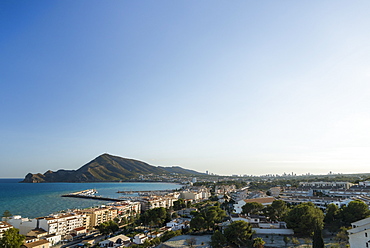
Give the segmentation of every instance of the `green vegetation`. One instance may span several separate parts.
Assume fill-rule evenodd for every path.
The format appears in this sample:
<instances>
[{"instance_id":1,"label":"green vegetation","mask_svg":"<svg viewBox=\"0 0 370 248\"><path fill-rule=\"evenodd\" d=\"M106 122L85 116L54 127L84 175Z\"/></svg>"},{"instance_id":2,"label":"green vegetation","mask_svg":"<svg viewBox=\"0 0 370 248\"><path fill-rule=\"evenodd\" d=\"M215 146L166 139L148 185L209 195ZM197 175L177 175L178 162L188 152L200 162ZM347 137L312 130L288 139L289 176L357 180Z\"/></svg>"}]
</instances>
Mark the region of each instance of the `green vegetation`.
<instances>
[{"instance_id":1,"label":"green vegetation","mask_svg":"<svg viewBox=\"0 0 370 248\"><path fill-rule=\"evenodd\" d=\"M168 209L161 207L157 208L155 208L145 211L140 217L138 221L140 223L142 223L147 226L156 227L162 226L165 222L167 222L171 220L170 212Z\"/></svg>"},{"instance_id":2,"label":"green vegetation","mask_svg":"<svg viewBox=\"0 0 370 248\"><path fill-rule=\"evenodd\" d=\"M322 235L322 229L318 228L320 227L315 227L313 237L313 248L323 248L325 247Z\"/></svg>"},{"instance_id":3,"label":"green vegetation","mask_svg":"<svg viewBox=\"0 0 370 248\"><path fill-rule=\"evenodd\" d=\"M265 243L265 241L260 237L256 237L258 238L254 238L253 241L253 247L259 248L263 248Z\"/></svg>"},{"instance_id":4,"label":"green vegetation","mask_svg":"<svg viewBox=\"0 0 370 248\"><path fill-rule=\"evenodd\" d=\"M100 233L104 235L108 235L113 233L119 230L119 227L117 223L113 221L109 221L102 223L99 225L95 227L95 228L99 230Z\"/></svg>"},{"instance_id":5,"label":"green vegetation","mask_svg":"<svg viewBox=\"0 0 370 248\"><path fill-rule=\"evenodd\" d=\"M311 236L316 228L322 229L323 227L324 214L319 208L315 207L313 203L309 202L307 203L303 203L295 206L288 212L285 218L286 223L287 221L288 228L292 228L297 235L307 236Z\"/></svg>"},{"instance_id":6,"label":"green vegetation","mask_svg":"<svg viewBox=\"0 0 370 248\"><path fill-rule=\"evenodd\" d=\"M341 210L341 214L342 220L345 226L350 226L351 223L370 216L370 212L367 205L364 202L357 200L353 201L352 201L347 205L349 206L344 206Z\"/></svg>"},{"instance_id":7,"label":"green vegetation","mask_svg":"<svg viewBox=\"0 0 370 248\"><path fill-rule=\"evenodd\" d=\"M249 246L252 244L252 240L251 240L253 233L251 224L247 222L243 221L235 221L225 228L224 235L227 241L230 245L234 245L238 247L245 246Z\"/></svg>"},{"instance_id":8,"label":"green vegetation","mask_svg":"<svg viewBox=\"0 0 370 248\"><path fill-rule=\"evenodd\" d=\"M262 210L265 216L269 218L270 220L275 221L281 221L288 211L288 208L286 203L282 200L275 200L271 205L267 206L263 209Z\"/></svg>"},{"instance_id":9,"label":"green vegetation","mask_svg":"<svg viewBox=\"0 0 370 248\"><path fill-rule=\"evenodd\" d=\"M15 228L11 228L3 232L3 236L0 240L0 247L5 248L20 248L23 243L25 239L25 236L19 234L19 230Z\"/></svg>"},{"instance_id":10,"label":"green vegetation","mask_svg":"<svg viewBox=\"0 0 370 248\"><path fill-rule=\"evenodd\" d=\"M173 202L173 210L177 211L187 207L186 203L185 203L184 199L180 199L182 198L178 199L178 200Z\"/></svg>"},{"instance_id":11,"label":"green vegetation","mask_svg":"<svg viewBox=\"0 0 370 248\"><path fill-rule=\"evenodd\" d=\"M192 212L192 213L194 217L190 222L190 228L195 231L201 231L205 229L211 230L210 229L214 230L215 228L215 224L218 223L222 222L225 218L227 213L218 206L211 206L207 205L199 209L201 211L197 212Z\"/></svg>"},{"instance_id":12,"label":"green vegetation","mask_svg":"<svg viewBox=\"0 0 370 248\"><path fill-rule=\"evenodd\" d=\"M193 171L184 169L180 167L159 167L153 166L141 161L119 157L107 154L102 154L90 162L84 165L77 170L60 170L56 172L48 171L43 174L27 174L23 182L29 183L38 182L89 182L112 181L119 181L121 180L126 181L134 179L138 179L140 175L146 175L150 174L159 175L171 175L175 170L177 174L188 175L201 175L203 174Z\"/></svg>"},{"instance_id":13,"label":"green vegetation","mask_svg":"<svg viewBox=\"0 0 370 248\"><path fill-rule=\"evenodd\" d=\"M250 203L246 203L243 207L242 205L242 214L257 214L261 213L261 212L264 207L261 203L253 202L248 202Z\"/></svg>"},{"instance_id":14,"label":"green vegetation","mask_svg":"<svg viewBox=\"0 0 370 248\"><path fill-rule=\"evenodd\" d=\"M6 220L13 215L11 213L9 210L5 210L3 213L2 217L6 219L4 220Z\"/></svg>"},{"instance_id":15,"label":"green vegetation","mask_svg":"<svg viewBox=\"0 0 370 248\"><path fill-rule=\"evenodd\" d=\"M341 227L348 227L353 222L366 218L370 216L370 212L366 203L358 200L354 200L356 201L352 201L346 206L339 208L334 204L329 204L326 209L325 214L325 225L326 229L332 233L339 232Z\"/></svg>"},{"instance_id":16,"label":"green vegetation","mask_svg":"<svg viewBox=\"0 0 370 248\"><path fill-rule=\"evenodd\" d=\"M227 245L227 241L226 237L219 231L217 229L211 237L211 239L210 243L211 247L216 248L222 248L226 246Z\"/></svg>"},{"instance_id":17,"label":"green vegetation","mask_svg":"<svg viewBox=\"0 0 370 248\"><path fill-rule=\"evenodd\" d=\"M250 247L252 244L252 236L254 232L252 231L252 227L250 223L243 221L235 221L230 224L230 225L226 227L223 234L217 230L214 233L211 237L211 241L210 243L211 247L215 248L219 248L227 246L227 245L239 247Z\"/></svg>"}]
</instances>

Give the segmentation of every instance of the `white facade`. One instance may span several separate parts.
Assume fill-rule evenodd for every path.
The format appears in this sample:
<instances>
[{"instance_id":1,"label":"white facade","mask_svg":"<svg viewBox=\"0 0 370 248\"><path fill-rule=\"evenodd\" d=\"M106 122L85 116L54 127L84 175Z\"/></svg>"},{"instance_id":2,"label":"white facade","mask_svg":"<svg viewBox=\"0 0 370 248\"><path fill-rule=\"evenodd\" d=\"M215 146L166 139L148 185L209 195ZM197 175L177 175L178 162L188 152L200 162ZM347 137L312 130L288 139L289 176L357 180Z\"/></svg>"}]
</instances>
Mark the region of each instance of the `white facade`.
<instances>
[{"instance_id":1,"label":"white facade","mask_svg":"<svg viewBox=\"0 0 370 248\"><path fill-rule=\"evenodd\" d=\"M349 239L350 247L359 248L366 248L370 247L370 217L365 219L352 223L352 228L347 231L349 235Z\"/></svg>"},{"instance_id":2,"label":"white facade","mask_svg":"<svg viewBox=\"0 0 370 248\"><path fill-rule=\"evenodd\" d=\"M166 223L166 227L170 227L172 231L173 230L178 230L190 227L190 222L188 220L180 219L175 219L173 220L169 221L171 222Z\"/></svg>"},{"instance_id":3,"label":"white facade","mask_svg":"<svg viewBox=\"0 0 370 248\"><path fill-rule=\"evenodd\" d=\"M364 182L359 182L359 186L364 187L370 187L370 181L362 181Z\"/></svg>"},{"instance_id":4,"label":"white facade","mask_svg":"<svg viewBox=\"0 0 370 248\"><path fill-rule=\"evenodd\" d=\"M7 222L17 229L19 229L19 233L22 235L25 235L32 230L36 228L37 228L37 220L35 219L22 218L20 215L16 215L11 217L9 217Z\"/></svg>"},{"instance_id":5,"label":"white facade","mask_svg":"<svg viewBox=\"0 0 370 248\"><path fill-rule=\"evenodd\" d=\"M130 238L124 235L119 235L115 236L106 240L99 242L100 247L107 247L110 245L108 244L113 244L113 247L122 247L122 243L125 242L130 241Z\"/></svg>"},{"instance_id":6,"label":"white facade","mask_svg":"<svg viewBox=\"0 0 370 248\"><path fill-rule=\"evenodd\" d=\"M79 215L75 215L70 214L66 215L56 216L50 217L38 218L39 223L39 227L45 230L49 233L47 234L65 235L71 233L74 229L85 226L84 225L84 220L83 216Z\"/></svg>"},{"instance_id":7,"label":"white facade","mask_svg":"<svg viewBox=\"0 0 370 248\"><path fill-rule=\"evenodd\" d=\"M330 187L343 188L348 189L355 184L348 182L300 182L299 185L301 187L318 187L316 188L325 187Z\"/></svg>"},{"instance_id":8,"label":"white facade","mask_svg":"<svg viewBox=\"0 0 370 248\"><path fill-rule=\"evenodd\" d=\"M134 236L133 242L136 244L143 244L148 237L146 235L142 234L138 234Z\"/></svg>"},{"instance_id":9,"label":"white facade","mask_svg":"<svg viewBox=\"0 0 370 248\"><path fill-rule=\"evenodd\" d=\"M12 228L13 228L9 223L2 221L0 221L0 238L2 238L4 232L9 229Z\"/></svg>"},{"instance_id":10,"label":"white facade","mask_svg":"<svg viewBox=\"0 0 370 248\"><path fill-rule=\"evenodd\" d=\"M48 235L43 237L40 239L44 239L48 241L49 241L49 242L52 246L60 242L61 240L61 235Z\"/></svg>"}]
</instances>

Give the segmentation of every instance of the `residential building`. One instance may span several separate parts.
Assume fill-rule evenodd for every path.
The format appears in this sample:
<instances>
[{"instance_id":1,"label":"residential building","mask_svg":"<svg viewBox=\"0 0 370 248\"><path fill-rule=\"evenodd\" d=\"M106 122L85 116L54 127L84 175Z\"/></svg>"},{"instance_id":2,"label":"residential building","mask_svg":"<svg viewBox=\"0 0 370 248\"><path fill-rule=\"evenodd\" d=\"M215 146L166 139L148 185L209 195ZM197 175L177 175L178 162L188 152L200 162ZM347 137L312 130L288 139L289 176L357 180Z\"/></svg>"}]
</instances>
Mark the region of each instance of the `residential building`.
<instances>
[{"instance_id":1,"label":"residential building","mask_svg":"<svg viewBox=\"0 0 370 248\"><path fill-rule=\"evenodd\" d=\"M100 247L112 247L110 248L122 247L130 244L130 238L124 235L118 235L113 237L112 237L106 240L99 242Z\"/></svg>"},{"instance_id":2,"label":"residential building","mask_svg":"<svg viewBox=\"0 0 370 248\"><path fill-rule=\"evenodd\" d=\"M50 245L52 246L59 243L62 239L62 236L60 235L48 234L50 235L47 235L41 238L41 239L45 239L45 240L49 241Z\"/></svg>"},{"instance_id":3,"label":"residential building","mask_svg":"<svg viewBox=\"0 0 370 248\"><path fill-rule=\"evenodd\" d=\"M275 199L274 197L262 197L260 198L246 199L238 201L237 203L233 205L235 210L235 213L240 214L242 212L242 208L246 203L255 202L260 203L264 206L271 205L272 203Z\"/></svg>"},{"instance_id":4,"label":"residential building","mask_svg":"<svg viewBox=\"0 0 370 248\"><path fill-rule=\"evenodd\" d=\"M116 218L118 214L118 210L113 208L106 207L103 207L99 208L84 209L82 212L88 216L90 220L87 226L85 227L89 230L93 230L95 226L97 226L101 224L110 220L114 220L114 218Z\"/></svg>"},{"instance_id":5,"label":"residential building","mask_svg":"<svg viewBox=\"0 0 370 248\"><path fill-rule=\"evenodd\" d=\"M19 233L22 235L27 235L27 233L36 228L37 228L37 220L35 219L23 218L19 215L15 215L11 217L9 217L7 222L17 229L19 229Z\"/></svg>"},{"instance_id":6,"label":"residential building","mask_svg":"<svg viewBox=\"0 0 370 248\"><path fill-rule=\"evenodd\" d=\"M139 201L141 205L141 209L145 211L151 209L159 207L169 208L173 206L173 202L177 201L178 199L178 195L170 194L163 196L150 196L141 198Z\"/></svg>"},{"instance_id":7,"label":"residential building","mask_svg":"<svg viewBox=\"0 0 370 248\"><path fill-rule=\"evenodd\" d=\"M370 246L370 217L365 219L364 219L351 223L352 227L352 229L347 230L347 231L349 235L349 239L350 247L361 248L369 248Z\"/></svg>"},{"instance_id":8,"label":"residential building","mask_svg":"<svg viewBox=\"0 0 370 248\"><path fill-rule=\"evenodd\" d=\"M124 217L135 216L141 212L141 206L140 202L125 201L114 204L112 207L112 209L117 209L117 213L120 217Z\"/></svg>"},{"instance_id":9,"label":"residential building","mask_svg":"<svg viewBox=\"0 0 370 248\"><path fill-rule=\"evenodd\" d=\"M13 226L8 223L4 221L0 221L0 238L4 237L3 236L3 233L7 230L11 228L13 228Z\"/></svg>"},{"instance_id":10,"label":"residential building","mask_svg":"<svg viewBox=\"0 0 370 248\"><path fill-rule=\"evenodd\" d=\"M44 239L42 239L34 242L26 243L21 246L21 248L49 248L51 244L50 243L50 242Z\"/></svg>"},{"instance_id":11,"label":"residential building","mask_svg":"<svg viewBox=\"0 0 370 248\"><path fill-rule=\"evenodd\" d=\"M190 223L189 219L178 218L178 219L171 220L170 222L166 223L166 227L170 227L172 231L173 229L174 231L183 229L188 228L190 227Z\"/></svg>"},{"instance_id":12,"label":"residential building","mask_svg":"<svg viewBox=\"0 0 370 248\"><path fill-rule=\"evenodd\" d=\"M299 185L301 187L321 188L341 188L348 189L354 185L353 183L347 182L300 182Z\"/></svg>"},{"instance_id":13,"label":"residential building","mask_svg":"<svg viewBox=\"0 0 370 248\"><path fill-rule=\"evenodd\" d=\"M84 223L84 217L81 215L76 214L72 213L67 213L69 214L50 215L52 216L36 218L38 221L38 227L43 229L47 231L49 235L50 234L63 235L69 234L75 229L81 227L83 227Z\"/></svg>"},{"instance_id":14,"label":"residential building","mask_svg":"<svg viewBox=\"0 0 370 248\"><path fill-rule=\"evenodd\" d=\"M134 236L133 242L136 244L144 244L145 240L149 239L148 238L145 234L138 234Z\"/></svg>"},{"instance_id":15,"label":"residential building","mask_svg":"<svg viewBox=\"0 0 370 248\"><path fill-rule=\"evenodd\" d=\"M39 228L35 228L37 229L34 229L27 233L26 236L38 238L36 239L39 239L44 236L48 235L48 232L43 229Z\"/></svg>"}]
</instances>

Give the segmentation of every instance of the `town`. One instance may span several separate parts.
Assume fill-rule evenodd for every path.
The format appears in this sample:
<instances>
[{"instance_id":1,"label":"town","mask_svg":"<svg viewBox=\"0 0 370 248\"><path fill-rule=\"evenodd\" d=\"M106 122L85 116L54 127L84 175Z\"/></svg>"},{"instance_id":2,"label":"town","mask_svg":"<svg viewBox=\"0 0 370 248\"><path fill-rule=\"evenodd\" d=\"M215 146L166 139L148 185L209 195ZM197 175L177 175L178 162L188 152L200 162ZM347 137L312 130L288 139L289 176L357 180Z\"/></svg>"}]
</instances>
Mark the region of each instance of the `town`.
<instances>
[{"instance_id":1,"label":"town","mask_svg":"<svg viewBox=\"0 0 370 248\"><path fill-rule=\"evenodd\" d=\"M11 214L11 210L4 212L0 226L0 244L4 244L16 235L19 246L24 248L75 247L249 247L349 247L369 247L368 230L370 226L370 181L363 177L356 178L334 174L318 177L297 176L293 174L269 175L258 177L245 176L219 177L215 175L199 178L178 178L174 175L169 181L180 181L186 185L178 191L116 192L122 196L116 199L107 199L107 204L85 209L73 209L35 218L29 218ZM72 192L65 197L85 197L94 198L95 190L89 189L79 192ZM165 181L165 178L151 178L147 176L141 180ZM348 181L338 181L341 179L348 179Z\"/></svg>"}]
</instances>

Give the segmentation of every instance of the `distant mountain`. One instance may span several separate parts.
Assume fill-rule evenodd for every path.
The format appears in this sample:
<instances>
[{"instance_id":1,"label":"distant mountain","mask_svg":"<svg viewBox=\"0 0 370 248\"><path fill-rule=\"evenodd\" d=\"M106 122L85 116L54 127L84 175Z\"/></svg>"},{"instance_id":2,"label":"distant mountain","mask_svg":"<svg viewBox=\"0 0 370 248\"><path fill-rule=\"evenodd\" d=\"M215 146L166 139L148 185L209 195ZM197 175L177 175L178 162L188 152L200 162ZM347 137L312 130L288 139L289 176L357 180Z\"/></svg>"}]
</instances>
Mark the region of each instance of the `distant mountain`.
<instances>
[{"instance_id":1,"label":"distant mountain","mask_svg":"<svg viewBox=\"0 0 370 248\"><path fill-rule=\"evenodd\" d=\"M206 175L203 173L201 173L193 170L185 169L179 166L165 167L159 166L157 167L165 170L170 173L182 174L187 175Z\"/></svg>"},{"instance_id":2,"label":"distant mountain","mask_svg":"<svg viewBox=\"0 0 370 248\"><path fill-rule=\"evenodd\" d=\"M29 183L54 182L91 182L114 181L125 181L139 178L140 175L146 175L150 174L159 175L176 173L184 175L205 175L205 174L190 170L184 169L178 166L171 167L153 166L141 161L119 157L108 154L103 154L76 170L59 170L55 172L49 170L43 174L39 173L35 174L29 173L22 182Z\"/></svg>"}]
</instances>

